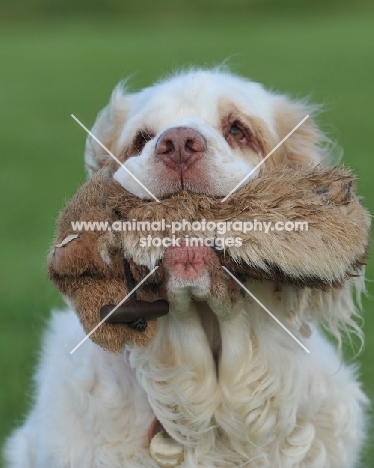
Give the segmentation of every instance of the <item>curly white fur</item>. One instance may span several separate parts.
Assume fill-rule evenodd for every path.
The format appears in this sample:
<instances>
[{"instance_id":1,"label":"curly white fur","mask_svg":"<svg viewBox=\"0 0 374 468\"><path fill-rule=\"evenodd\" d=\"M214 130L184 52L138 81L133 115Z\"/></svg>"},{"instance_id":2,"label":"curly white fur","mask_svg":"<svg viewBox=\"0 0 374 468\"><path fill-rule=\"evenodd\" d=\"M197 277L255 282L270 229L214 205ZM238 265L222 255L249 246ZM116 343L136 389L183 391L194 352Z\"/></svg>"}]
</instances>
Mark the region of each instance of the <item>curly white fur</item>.
<instances>
[{"instance_id":1,"label":"curly white fur","mask_svg":"<svg viewBox=\"0 0 374 468\"><path fill-rule=\"evenodd\" d=\"M7 444L7 456L10 468L65 468L156 467L149 455L147 444L147 430L155 414L170 434L185 446L186 456L180 468L243 466L254 468L302 468L351 468L355 466L365 433L364 407L367 401L357 382L355 368L344 366L331 346L314 325L310 339L303 338L296 327L286 323L294 334L307 345L311 353L307 355L253 300L239 297L231 318L220 321L222 352L217 375L207 339L200 324L198 311L191 308L188 317L168 316L160 319L160 326L155 340L147 350L128 347L121 357L108 353L88 341L72 357L68 352L85 335L73 311L55 312L44 345L42 359L37 377L37 398L34 408L22 428L17 430ZM282 320L294 291L287 287L280 300L272 284L258 285L248 285L256 296ZM352 302L340 297L333 302L344 314L352 313Z\"/></svg>"}]
</instances>

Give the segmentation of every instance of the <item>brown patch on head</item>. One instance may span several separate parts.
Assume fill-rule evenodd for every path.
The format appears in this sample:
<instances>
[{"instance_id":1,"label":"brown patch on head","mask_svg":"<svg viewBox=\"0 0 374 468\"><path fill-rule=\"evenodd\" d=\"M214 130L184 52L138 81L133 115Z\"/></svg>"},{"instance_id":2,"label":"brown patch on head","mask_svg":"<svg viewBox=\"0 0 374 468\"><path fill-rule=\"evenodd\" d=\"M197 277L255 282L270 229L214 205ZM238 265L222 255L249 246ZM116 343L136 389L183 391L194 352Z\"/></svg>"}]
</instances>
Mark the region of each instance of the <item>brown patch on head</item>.
<instances>
[{"instance_id":1,"label":"brown patch on head","mask_svg":"<svg viewBox=\"0 0 374 468\"><path fill-rule=\"evenodd\" d=\"M295 102L283 97L276 101L274 109L274 118L276 131L280 141L284 138L308 115L308 119L281 145L274 158L278 164L284 164L292 166L308 165L313 166L325 161L326 157L326 150L323 146L327 139L314 123L312 115L313 111L311 107L299 102Z\"/></svg>"},{"instance_id":2,"label":"brown patch on head","mask_svg":"<svg viewBox=\"0 0 374 468\"><path fill-rule=\"evenodd\" d=\"M137 132L134 139L131 147L129 151L125 151L123 152L125 156L126 157L122 158L124 160L132 156L140 155L145 146L147 142L151 140L155 137L155 133L151 130L147 129L142 129Z\"/></svg>"},{"instance_id":3,"label":"brown patch on head","mask_svg":"<svg viewBox=\"0 0 374 468\"><path fill-rule=\"evenodd\" d=\"M267 155L275 145L274 139L264 120L256 116L248 116L244 114L236 107L232 105L230 107L230 111L227 113L227 103L225 106L221 106L221 126L223 135L231 147L235 149L240 149L245 155L247 152L256 153L259 157L259 161ZM237 133L238 129L242 134L243 138ZM232 130L236 131L232 135Z\"/></svg>"}]
</instances>

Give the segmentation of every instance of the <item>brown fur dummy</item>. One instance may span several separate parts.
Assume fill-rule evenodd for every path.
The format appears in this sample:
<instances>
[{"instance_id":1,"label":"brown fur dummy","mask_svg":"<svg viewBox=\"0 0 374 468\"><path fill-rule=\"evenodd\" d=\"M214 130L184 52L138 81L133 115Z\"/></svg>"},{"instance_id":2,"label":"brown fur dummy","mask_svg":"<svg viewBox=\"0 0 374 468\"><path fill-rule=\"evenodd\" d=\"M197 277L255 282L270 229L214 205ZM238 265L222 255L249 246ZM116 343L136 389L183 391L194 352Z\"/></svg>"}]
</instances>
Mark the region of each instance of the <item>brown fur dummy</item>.
<instances>
[{"instance_id":1,"label":"brown fur dummy","mask_svg":"<svg viewBox=\"0 0 374 468\"><path fill-rule=\"evenodd\" d=\"M114 166L100 170L78 190L59 217L54 245L49 257L49 276L68 301L73 304L87 333L100 322L100 309L104 304L118 304L129 292L124 271L123 256L128 259L134 279L138 282L156 265L161 266L137 291L138 299L150 301L165 297L163 286L167 273L164 247L140 247L139 238L149 236L172 237L170 229L157 233L149 231L74 231L70 222L83 221L158 221L165 219L166 223L184 219L191 222L203 219L207 221L246 221L255 219L268 222L308 221L308 231L271 231L227 232L218 237L241 237L242 246L230 246L216 251L219 261L211 265L212 272L218 277L226 275L218 263L225 266L240 279L268 280L326 291L332 288L340 288L350 276L360 274L368 250L370 216L360 204L353 187L353 178L349 170L340 168L310 167L291 168L281 167L265 171L234 194L226 201L199 194L182 191L163 199L160 203L140 199L125 191L112 177ZM126 325L104 323L91 337L94 342L111 352L120 352L126 342L145 347L155 334L158 320L150 320L145 331L139 332ZM213 237L211 232L189 231L187 235L203 238ZM65 243L64 239L74 234L79 236ZM187 232L180 231L176 235L182 239Z\"/></svg>"}]
</instances>

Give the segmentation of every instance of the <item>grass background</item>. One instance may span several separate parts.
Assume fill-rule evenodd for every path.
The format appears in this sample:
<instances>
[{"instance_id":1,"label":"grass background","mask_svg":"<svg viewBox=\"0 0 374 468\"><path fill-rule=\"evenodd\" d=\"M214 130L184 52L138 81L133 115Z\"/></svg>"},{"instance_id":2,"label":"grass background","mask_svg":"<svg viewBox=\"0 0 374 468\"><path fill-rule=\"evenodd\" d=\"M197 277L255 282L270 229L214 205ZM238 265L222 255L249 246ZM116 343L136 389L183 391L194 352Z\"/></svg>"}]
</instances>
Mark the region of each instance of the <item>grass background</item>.
<instances>
[{"instance_id":1,"label":"grass background","mask_svg":"<svg viewBox=\"0 0 374 468\"><path fill-rule=\"evenodd\" d=\"M85 136L83 130L69 117L72 112L88 126L92 125L97 113L106 103L112 89L118 81L130 75L132 87L137 89L182 66L189 65L211 66L226 60L232 70L296 97L310 96L311 100L326 105L319 120L323 129L344 148L344 161L359 175L358 186L365 205L374 213L373 146L374 11L368 2L362 1L350 6L349 2L330 2L327 7L321 2L295 2L290 0L267 2L234 0L176 1L110 1L105 4L98 0L87 2L32 0L27 2L0 3L0 140L1 144L0 195L1 222L0 229L0 443L23 418L32 401L31 378L37 357L41 334L51 307L63 303L46 277L45 259L53 233L56 214L85 178L82 159ZM373 302L367 299L364 303L366 349L359 358L365 390L372 400L374 396L374 331ZM366 456L365 467L374 467L374 437L371 431ZM370 261L367 272L368 279L374 279L374 262ZM368 290L374 296L374 286L369 281Z\"/></svg>"}]
</instances>

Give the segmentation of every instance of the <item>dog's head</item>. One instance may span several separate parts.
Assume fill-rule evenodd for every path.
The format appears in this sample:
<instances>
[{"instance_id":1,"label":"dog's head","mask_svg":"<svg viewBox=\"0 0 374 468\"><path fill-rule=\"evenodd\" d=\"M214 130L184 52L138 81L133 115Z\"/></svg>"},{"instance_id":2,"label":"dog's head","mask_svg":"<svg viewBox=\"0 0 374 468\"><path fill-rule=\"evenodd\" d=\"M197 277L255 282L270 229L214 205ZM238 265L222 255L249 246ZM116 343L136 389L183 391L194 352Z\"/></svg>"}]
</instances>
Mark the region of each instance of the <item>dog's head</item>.
<instances>
[{"instance_id":1,"label":"dog's head","mask_svg":"<svg viewBox=\"0 0 374 468\"><path fill-rule=\"evenodd\" d=\"M137 178L157 197L163 197L183 189L212 196L225 196L248 174L253 171L247 182L259 172L257 166L305 116L311 113L311 108L301 103L294 102L284 96L267 91L259 84L216 70L197 70L177 75L136 93L127 93L123 86L119 86L114 90L109 104L99 115L92 132L124 165ZM298 165L303 164L318 164L325 158L321 143L323 138L310 117L264 163L265 169L280 164ZM110 161L110 157L94 139L88 137L85 156L87 169L91 174ZM126 190L142 199L150 198L149 194L121 166L113 176Z\"/></svg>"},{"instance_id":2,"label":"dog's head","mask_svg":"<svg viewBox=\"0 0 374 468\"><path fill-rule=\"evenodd\" d=\"M241 300L240 289L235 279L243 281L256 279L266 283L262 300L275 300L269 306L298 325L313 316L329 323L332 332L338 336L338 325L353 326L354 307L350 291L352 275L360 274L366 257L370 219L354 193L352 176L349 171L318 165L326 160L325 139L310 117L298 126L313 109L306 105L266 90L260 85L217 70L209 71L199 70L180 74L136 93L127 93L122 85L116 88L108 105L100 113L91 132L107 148L107 152L91 135L87 140L85 158L90 178L77 192L60 216L56 238L49 260L49 276L76 308L86 331L96 327L100 306L119 302L131 290L133 281L140 282L156 266L162 267L137 292L139 298L149 301L160 297L168 299L174 314L188 314L195 308L202 313L202 320L209 315L226 319ZM149 226L155 220L164 220L167 228L161 235L170 239L173 232L169 224L183 220L192 224L199 219L213 222L217 228L214 232L193 227L188 229L204 245L185 242L187 232L180 231L181 245L145 244L141 241L153 233ZM126 341L148 343L156 330L155 320L144 339L122 327L105 324L91 338L105 348L118 352ZM310 230L277 233L236 231L232 222L244 223L257 218L274 223L279 220L302 220L310 222ZM131 222L135 219L149 224L133 230L118 232L74 228L71 221ZM226 203L219 199L238 186ZM227 231L218 232L218 222L227 223ZM160 199L160 203L154 202L143 186ZM240 236L241 244L231 243L231 235ZM252 172L241 188L239 183Z\"/></svg>"},{"instance_id":3,"label":"dog's head","mask_svg":"<svg viewBox=\"0 0 374 468\"><path fill-rule=\"evenodd\" d=\"M274 196L274 217L279 213L279 194L282 193L285 208L292 206L302 206L310 213L310 203L320 206L331 205L325 201L326 186L317 191L315 175L311 176L309 188L308 174L304 180L309 189L302 191L308 199L301 203L297 183L294 184L294 203L290 199L291 191L287 188L292 178L293 169L314 167L327 160L326 139L316 126L312 116L314 108L306 104L267 90L261 85L219 70L193 70L175 75L137 93L128 93L122 84L116 87L108 104L100 113L91 131L121 163L115 170L113 177L127 192L137 209L127 212L128 219L142 211L140 207L147 204L151 193L163 201L151 209L145 208L148 218L159 219L181 213L178 207L187 201L181 194L186 193L191 206L186 210L192 219L197 219L201 205L198 196L206 196L212 199L227 196L250 173L243 185L256 178L246 189L260 180L259 171L269 175L258 206L267 213L269 198L266 194L266 186ZM316 234L309 235L310 247L306 248L305 237L295 235L293 241L279 235L276 241L282 240L282 247L277 248L273 239L263 235L252 242L248 238L242 248L228 247L224 259L210 246L150 247L146 251L137 245L136 234L126 233L121 243L125 256L150 269L161 260L167 279L167 297L180 313L190 307L190 300L207 301L217 315L225 315L230 308L230 301L238 292L220 268L223 261L233 260L230 266L232 271L241 261L246 272L249 265L267 272L265 279L279 280L275 272L288 271L288 280L295 283L301 278L300 269L305 266L306 274L299 283L317 285L316 278L323 277L322 284L332 285L337 269L335 263L331 273L321 273L321 265L331 266L333 262L326 261L326 236L321 237L317 227ZM87 140L85 156L86 166L90 176L112 162L112 157L90 135ZM230 215L234 216L233 206L238 207L238 214L248 215L245 196L237 192L238 198L231 201ZM279 193L274 188L270 173L279 167L289 171L279 182ZM321 259L311 258L308 252L320 249ZM231 219L227 213L219 213L215 210L216 219ZM311 203L308 190L320 199ZM339 278L346 278L343 268ZM293 260L288 262L290 254L295 254ZM333 245L330 254L338 250ZM258 246L260 255L254 252ZM323 177L332 177L326 173Z\"/></svg>"}]
</instances>

